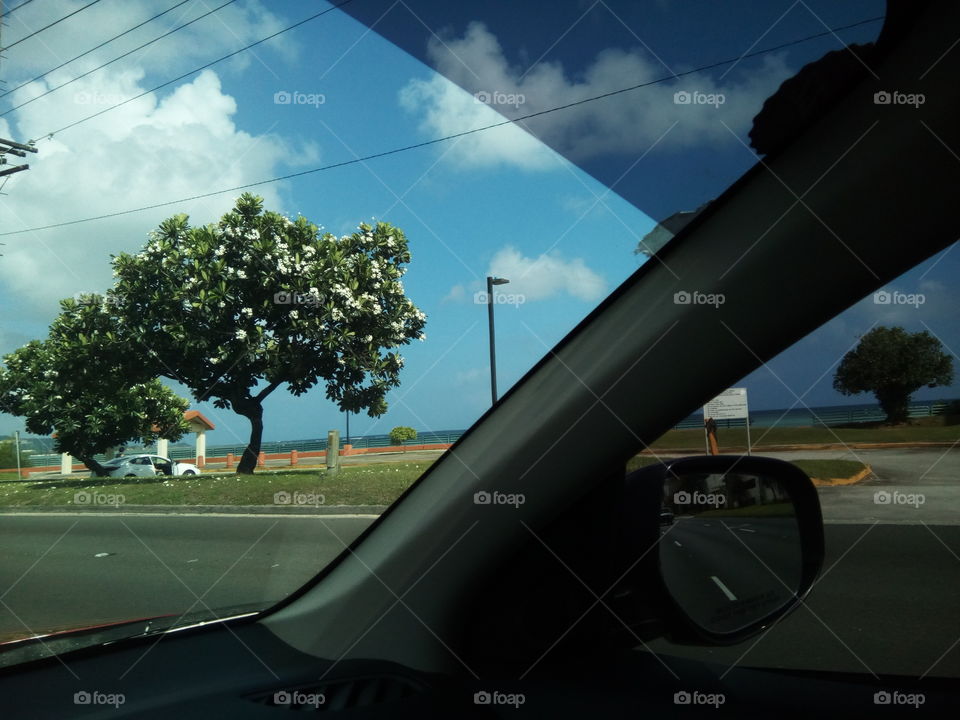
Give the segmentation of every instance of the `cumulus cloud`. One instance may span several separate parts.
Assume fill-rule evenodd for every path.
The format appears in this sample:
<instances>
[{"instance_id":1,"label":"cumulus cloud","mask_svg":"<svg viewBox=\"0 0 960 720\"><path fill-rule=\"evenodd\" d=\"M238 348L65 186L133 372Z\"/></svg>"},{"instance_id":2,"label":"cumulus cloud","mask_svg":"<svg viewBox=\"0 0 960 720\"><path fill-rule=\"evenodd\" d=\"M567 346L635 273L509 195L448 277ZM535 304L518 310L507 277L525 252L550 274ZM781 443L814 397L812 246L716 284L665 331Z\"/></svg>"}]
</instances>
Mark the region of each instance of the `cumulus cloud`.
<instances>
[{"instance_id":1,"label":"cumulus cloud","mask_svg":"<svg viewBox=\"0 0 960 720\"><path fill-rule=\"evenodd\" d=\"M429 81L412 80L401 94L401 104L408 110L422 112L424 131L437 137L495 122L500 117L515 118L578 101L607 92L660 79L667 71L641 51L612 48L601 51L583 71L572 77L558 62L541 61L527 71L509 64L496 37L480 22L471 22L463 36L431 41L427 52L440 75ZM721 143L737 143L730 130L743 137L763 102L791 73L780 56L772 55L739 80L716 81L706 74L696 74L657 83L634 91L524 121L524 125L551 147L574 159L624 152L642 152L659 140L664 147L675 148ZM445 157L466 168L508 163L527 169L542 169L556 164L549 151L515 125L469 136ZM457 91L452 83L467 89Z\"/></svg>"},{"instance_id":2,"label":"cumulus cloud","mask_svg":"<svg viewBox=\"0 0 960 720\"><path fill-rule=\"evenodd\" d=\"M535 258L525 256L513 246L507 246L498 251L490 263L488 275L509 278L510 284L502 287L500 291L523 295L526 302L546 299L565 293L585 301L596 301L605 295L606 283L600 275L588 267L582 258L566 259L556 252L542 254Z\"/></svg>"},{"instance_id":3,"label":"cumulus cloud","mask_svg":"<svg viewBox=\"0 0 960 720\"><path fill-rule=\"evenodd\" d=\"M179 67L202 55L207 60L221 48L233 49L281 24L254 1L218 18L212 16L196 24L203 37L185 31L15 111L0 121L4 136L24 141L36 137L39 153L29 158L30 170L11 177L1 201L5 232L109 213L244 184L280 174L280 167L316 162L316 150L293 146L278 135L249 133L236 125L237 101L222 87L222 78L231 71L229 66L208 69L178 85L143 97L49 138L41 136L153 86L159 76L166 80ZM19 319L45 326L57 311L57 301L81 291L103 291L112 283L109 255L138 250L146 240L146 233L168 216L186 211L195 225L214 221L233 205L234 193L89 223L5 237L0 260L0 303L17 303ZM51 66L51 61L75 55L123 27L129 27L158 9L148 3L110 3L119 16L99 25L93 14L76 23L67 22L12 49L4 67L10 89ZM98 53L11 93L6 99L14 106L103 61ZM30 5L17 15L38 27L76 8L77 2L36 3L46 8L44 17L26 18ZM49 56L18 64L16 51L29 46L42 53L42 41L57 51ZM284 209L279 185L257 187L268 208ZM102 51L117 54L123 48L110 45ZM149 24L149 37L163 31ZM4 341L0 353L14 349Z\"/></svg>"}]
</instances>

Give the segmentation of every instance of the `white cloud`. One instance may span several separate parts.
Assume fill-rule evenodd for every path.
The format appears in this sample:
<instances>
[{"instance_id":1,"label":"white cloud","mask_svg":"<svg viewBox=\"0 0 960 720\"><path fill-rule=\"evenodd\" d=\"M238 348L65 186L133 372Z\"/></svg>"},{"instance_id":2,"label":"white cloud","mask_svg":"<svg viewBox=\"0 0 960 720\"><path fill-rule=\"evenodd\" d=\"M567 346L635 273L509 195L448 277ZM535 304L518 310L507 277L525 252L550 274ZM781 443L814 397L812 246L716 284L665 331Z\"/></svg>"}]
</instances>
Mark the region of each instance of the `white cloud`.
<instances>
[{"instance_id":1,"label":"white cloud","mask_svg":"<svg viewBox=\"0 0 960 720\"><path fill-rule=\"evenodd\" d=\"M589 268L582 258L565 259L558 253L554 252L542 254L535 258L525 256L514 247L507 246L496 253L490 263L488 275L509 278L509 285L500 287L500 291L523 295L526 302L548 299L562 293L584 300L593 302L604 296L607 284L601 276Z\"/></svg>"},{"instance_id":2,"label":"white cloud","mask_svg":"<svg viewBox=\"0 0 960 720\"><path fill-rule=\"evenodd\" d=\"M316 163L318 154L313 144L295 148L275 134L246 132L236 125L237 102L220 84L245 63L273 60L277 53L262 46L238 56L244 59L204 71L176 85L143 97L48 138L42 136L150 88L167 79L282 27L283 23L255 0L226 8L151 46L16 110L0 120L3 136L23 141L36 137L39 153L29 158L30 170L11 177L0 202L6 231L104 214L244 184L282 174L282 167ZM166 217L186 211L195 225L213 221L230 208L238 192L99 221L5 237L0 260L0 304L17 304L19 318L37 325L38 335L57 311L57 301L80 291L103 291L111 284L110 255L141 248L148 232ZM147 2L98 5L10 50L4 69L9 89L160 11L166 5ZM10 106L17 105L211 8L192 4L185 15L176 11L116 42L6 96ZM10 43L25 32L16 19L38 28L79 7L81 3L53 0L29 5L10 18L3 39ZM255 187L268 208L284 210L279 184ZM295 53L296 43L286 42L280 56L283 61ZM4 342L0 353L14 349Z\"/></svg>"},{"instance_id":3,"label":"white cloud","mask_svg":"<svg viewBox=\"0 0 960 720\"><path fill-rule=\"evenodd\" d=\"M447 294L447 295L442 298L441 303L444 304L451 302L460 302L464 300L466 296L466 291L464 285L458 284L453 286Z\"/></svg>"},{"instance_id":4,"label":"white cloud","mask_svg":"<svg viewBox=\"0 0 960 720\"><path fill-rule=\"evenodd\" d=\"M400 91L400 105L410 112L423 112L421 130L433 137L448 136L501 122L505 119L494 110L441 75L436 75L430 81L413 80ZM516 125L510 124L448 141L453 147L444 146L442 150L447 152L446 158L464 167L493 167L513 165L528 169L542 169L557 165L558 160L554 152Z\"/></svg>"},{"instance_id":5,"label":"white cloud","mask_svg":"<svg viewBox=\"0 0 960 720\"><path fill-rule=\"evenodd\" d=\"M571 78L558 62L540 62L524 74L523 69L509 66L497 39L479 22L472 22L463 37L431 41L427 52L440 75L427 82L413 79L400 96L403 107L423 113L423 130L434 137L486 125L503 116L515 118L664 77L666 70L638 50L607 49L599 53L580 75ZM720 84L704 74L695 74L524 121L537 136L566 155L575 159L611 153L642 152L660 139L663 146L673 148L716 143L737 144L730 129L742 137L764 101L791 72L779 56L769 56L742 81ZM551 154L517 126L469 135L446 158L468 168L509 162L525 169L542 169L553 165ZM701 93L696 98L721 94L723 103L675 103L676 92ZM491 108L475 102L471 93L480 93L492 100ZM447 78L468 90L459 92Z\"/></svg>"}]
</instances>

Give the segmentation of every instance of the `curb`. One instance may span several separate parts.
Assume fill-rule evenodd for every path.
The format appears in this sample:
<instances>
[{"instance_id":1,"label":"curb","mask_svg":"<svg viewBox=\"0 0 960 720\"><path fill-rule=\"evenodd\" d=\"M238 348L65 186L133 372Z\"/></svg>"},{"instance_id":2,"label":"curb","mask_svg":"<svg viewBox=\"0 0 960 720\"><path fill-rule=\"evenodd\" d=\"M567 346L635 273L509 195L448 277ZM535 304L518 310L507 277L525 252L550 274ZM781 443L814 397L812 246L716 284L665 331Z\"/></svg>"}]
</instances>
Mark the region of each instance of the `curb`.
<instances>
[{"instance_id":1,"label":"curb","mask_svg":"<svg viewBox=\"0 0 960 720\"><path fill-rule=\"evenodd\" d=\"M855 484L861 481L873 473L871 465L866 465L864 469L849 477L845 478L831 478L827 479L815 478L810 478L816 487L822 487L843 486Z\"/></svg>"},{"instance_id":2,"label":"curb","mask_svg":"<svg viewBox=\"0 0 960 720\"><path fill-rule=\"evenodd\" d=\"M125 504L117 507L99 505L93 506L62 505L54 506L17 506L0 509L0 516L38 513L95 514L167 514L171 515L184 514L273 515L279 514L288 515L320 516L335 515L378 515L385 511L388 506L370 505L307 506L264 505L256 506L221 506L207 505L185 506L155 505L129 505Z\"/></svg>"}]
</instances>

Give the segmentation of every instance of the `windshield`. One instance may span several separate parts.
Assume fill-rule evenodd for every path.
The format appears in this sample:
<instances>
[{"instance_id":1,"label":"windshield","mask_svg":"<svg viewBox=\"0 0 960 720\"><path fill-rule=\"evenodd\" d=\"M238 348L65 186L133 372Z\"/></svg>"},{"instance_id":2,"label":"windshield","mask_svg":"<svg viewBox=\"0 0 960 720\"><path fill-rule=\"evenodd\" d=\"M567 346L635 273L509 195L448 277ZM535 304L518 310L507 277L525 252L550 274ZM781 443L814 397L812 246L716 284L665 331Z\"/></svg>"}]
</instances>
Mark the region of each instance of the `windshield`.
<instances>
[{"instance_id":1,"label":"windshield","mask_svg":"<svg viewBox=\"0 0 960 720\"><path fill-rule=\"evenodd\" d=\"M236 607L267 609L303 586L346 548L553 346L759 158L750 133L766 99L803 66L845 46L875 40L883 22L883 2L738 3L734 22L715 3L595 5L582 24L575 4L553 13L469 3L428 15L411 31L402 7L373 33L363 7L252 1L174 11L157 3L103 3L61 19L61 5L34 2L6 12L0 133L7 163L30 166L0 175L2 226L0 356L0 521L6 541L0 567L0 642L136 619L173 616L172 625L228 615ZM60 602L53 588L71 587L71 603ZM153 457L111 457L122 448Z\"/></svg>"}]
</instances>

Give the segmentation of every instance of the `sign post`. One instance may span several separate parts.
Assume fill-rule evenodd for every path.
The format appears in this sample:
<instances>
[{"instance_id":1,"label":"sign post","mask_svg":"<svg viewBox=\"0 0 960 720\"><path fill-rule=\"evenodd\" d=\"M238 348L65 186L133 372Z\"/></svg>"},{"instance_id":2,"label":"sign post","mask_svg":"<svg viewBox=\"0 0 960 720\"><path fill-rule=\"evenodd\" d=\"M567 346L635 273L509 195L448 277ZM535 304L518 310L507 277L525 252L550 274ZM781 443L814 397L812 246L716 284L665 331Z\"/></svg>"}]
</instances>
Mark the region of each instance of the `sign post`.
<instances>
[{"instance_id":1,"label":"sign post","mask_svg":"<svg viewBox=\"0 0 960 720\"><path fill-rule=\"evenodd\" d=\"M705 421L710 418L714 420L737 419L745 419L747 434L747 454L751 455L751 443L749 414L746 388L731 388L726 390L705 405L703 409Z\"/></svg>"}]
</instances>

